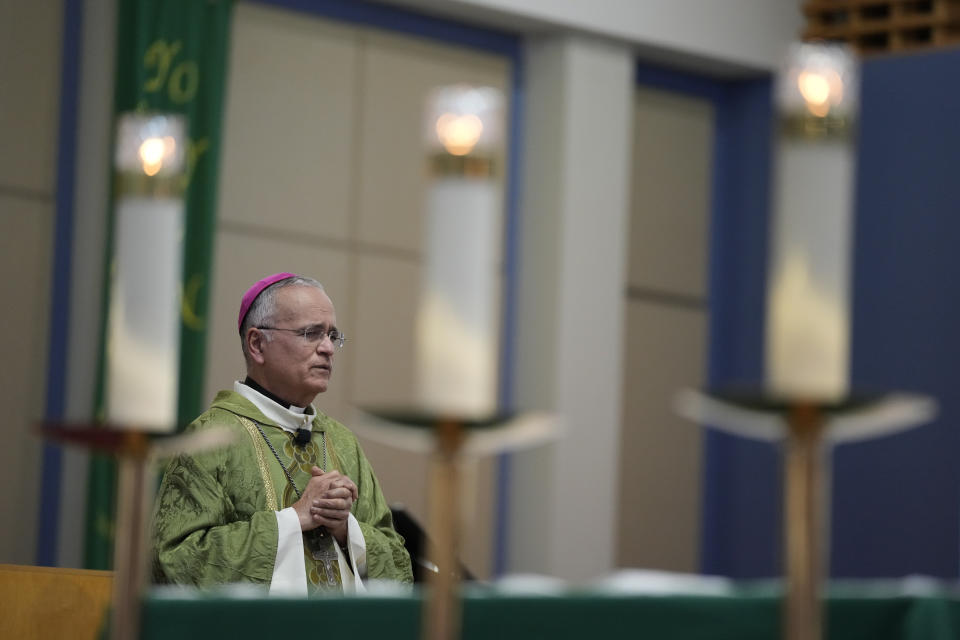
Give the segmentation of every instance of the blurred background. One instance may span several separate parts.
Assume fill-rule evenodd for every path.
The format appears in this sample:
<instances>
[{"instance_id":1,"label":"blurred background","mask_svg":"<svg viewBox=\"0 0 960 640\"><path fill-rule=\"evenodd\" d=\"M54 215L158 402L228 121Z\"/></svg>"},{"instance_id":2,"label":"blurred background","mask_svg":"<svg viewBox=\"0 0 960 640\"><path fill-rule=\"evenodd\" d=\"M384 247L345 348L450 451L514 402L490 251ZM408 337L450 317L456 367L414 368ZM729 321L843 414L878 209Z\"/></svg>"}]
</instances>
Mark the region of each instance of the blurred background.
<instances>
[{"instance_id":1,"label":"blurred background","mask_svg":"<svg viewBox=\"0 0 960 640\"><path fill-rule=\"evenodd\" d=\"M839 19L826 2L791 0L391 0L237 0L230 11L227 59L215 81L224 84L218 176L209 203L216 210L201 372L203 405L245 373L233 324L242 292L262 275L286 270L317 277L328 289L349 342L339 355L332 389L317 399L318 408L350 426L355 407L404 404L414 394L413 334L424 256L424 208L428 186L422 125L427 96L437 87L464 83L503 91L506 127L494 158L502 242L488 265L499 287L499 399L503 408L554 410L566 428L561 439L533 451L476 460L466 470L464 563L481 579L522 570L582 581L627 566L756 578L780 573L781 468L778 448L703 430L672 413L676 390L761 382L773 135L772 77L791 42L842 27L864 56L854 234L852 387L860 390L920 390L941 403L937 422L903 434L835 450L832 460L831 575L842 577L900 576L919 573L956 579L960 567L960 476L955 369L960 356L960 306L950 283L960 271L960 180L960 98L957 6L946 0L876 2ZM87 453L44 445L34 430L41 419L92 419L100 354L110 189L116 43L126 29L112 0L0 2L0 226L5 338L0 397L6 410L0 452L0 563L90 567L89 532L109 535L110 524L92 515ZM426 521L427 474L425 457L362 441L389 499Z\"/></svg>"}]
</instances>

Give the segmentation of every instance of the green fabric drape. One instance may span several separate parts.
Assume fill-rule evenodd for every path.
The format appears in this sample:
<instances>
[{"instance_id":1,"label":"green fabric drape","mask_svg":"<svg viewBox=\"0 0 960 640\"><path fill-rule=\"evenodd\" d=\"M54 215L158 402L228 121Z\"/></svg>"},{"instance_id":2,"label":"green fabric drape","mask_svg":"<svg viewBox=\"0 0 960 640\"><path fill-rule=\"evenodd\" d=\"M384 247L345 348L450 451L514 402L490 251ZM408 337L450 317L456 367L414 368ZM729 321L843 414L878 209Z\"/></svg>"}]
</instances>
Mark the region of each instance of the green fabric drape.
<instances>
[{"instance_id":1,"label":"green fabric drape","mask_svg":"<svg viewBox=\"0 0 960 640\"><path fill-rule=\"evenodd\" d=\"M779 595L705 596L636 596L575 593L551 596L498 594L495 589L474 588L463 593L463 640L601 639L622 638L685 640L776 640L782 637L782 602ZM216 635L236 640L257 639L276 633L278 620L283 620L283 633L295 638L320 633L325 637L361 637L413 640L421 638L422 594L407 597L330 597L311 599L196 599L146 598L142 617L143 640ZM826 637L830 640L956 640L960 635L960 600L947 594L926 596L858 597L849 596L827 599L825 615Z\"/></svg>"},{"instance_id":2,"label":"green fabric drape","mask_svg":"<svg viewBox=\"0 0 960 640\"><path fill-rule=\"evenodd\" d=\"M178 426L186 425L204 409L202 395L207 316L216 209L217 177L229 33L233 0L118 0L114 114L137 110L179 113L187 115L189 126L185 199L186 204L181 336L178 399ZM94 455L90 468L84 561L88 568L107 569L112 562L115 467L110 459ZM113 253L113 206L111 202L104 275L100 361L98 366L95 404L98 419L104 417L104 352L109 291L110 260Z\"/></svg>"}]
</instances>

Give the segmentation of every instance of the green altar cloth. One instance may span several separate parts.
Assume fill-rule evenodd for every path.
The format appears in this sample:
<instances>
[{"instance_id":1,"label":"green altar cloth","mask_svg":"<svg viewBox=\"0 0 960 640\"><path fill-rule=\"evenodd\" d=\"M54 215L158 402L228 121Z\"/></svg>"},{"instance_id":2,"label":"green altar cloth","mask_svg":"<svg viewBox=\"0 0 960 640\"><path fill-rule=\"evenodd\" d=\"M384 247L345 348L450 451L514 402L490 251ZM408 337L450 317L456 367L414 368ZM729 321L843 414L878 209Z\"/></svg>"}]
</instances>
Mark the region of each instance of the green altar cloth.
<instances>
[{"instance_id":1,"label":"green altar cloth","mask_svg":"<svg viewBox=\"0 0 960 640\"><path fill-rule=\"evenodd\" d=\"M770 592L729 596L634 596L608 595L519 596L473 593L463 598L463 640L498 640L642 638L680 640L773 640L781 637L780 620L781 599L775 594ZM312 636L412 640L419 638L422 600L419 594L406 597L366 597L332 596L314 599L226 599L203 596L196 599L148 598L143 608L143 639L186 637L228 637L233 640ZM830 640L943 640L960 638L960 598L953 595L887 596L842 594L829 597L825 617Z\"/></svg>"}]
</instances>

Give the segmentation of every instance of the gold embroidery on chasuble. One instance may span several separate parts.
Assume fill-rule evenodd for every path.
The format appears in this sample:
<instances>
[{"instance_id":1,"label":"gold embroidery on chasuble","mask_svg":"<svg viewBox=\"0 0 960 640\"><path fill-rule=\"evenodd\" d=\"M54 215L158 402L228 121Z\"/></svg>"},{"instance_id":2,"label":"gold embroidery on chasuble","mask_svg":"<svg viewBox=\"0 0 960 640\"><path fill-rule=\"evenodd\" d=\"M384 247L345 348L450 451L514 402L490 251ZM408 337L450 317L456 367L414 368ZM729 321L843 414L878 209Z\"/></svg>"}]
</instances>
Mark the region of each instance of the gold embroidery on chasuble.
<instances>
[{"instance_id":1,"label":"gold embroidery on chasuble","mask_svg":"<svg viewBox=\"0 0 960 640\"><path fill-rule=\"evenodd\" d=\"M342 580L333 536L320 527L303 533L305 561L310 592L316 592L322 590L341 590ZM293 446L291 438L286 438L282 447L282 453L292 461L287 468L287 472L301 490L306 486L312 476L311 469L315 465L326 471L333 467L328 464L325 469L323 463L323 454L314 438L304 447ZM284 507L292 506L298 498L293 488L287 483L283 495ZM325 437L319 440L325 442Z\"/></svg>"},{"instance_id":2,"label":"gold embroidery on chasuble","mask_svg":"<svg viewBox=\"0 0 960 640\"><path fill-rule=\"evenodd\" d=\"M267 464L266 457L264 451L265 444L261 435L252 421L242 416L237 416L252 440L259 469L261 474L265 489L266 499L268 509L278 512L277 496Z\"/></svg>"}]
</instances>

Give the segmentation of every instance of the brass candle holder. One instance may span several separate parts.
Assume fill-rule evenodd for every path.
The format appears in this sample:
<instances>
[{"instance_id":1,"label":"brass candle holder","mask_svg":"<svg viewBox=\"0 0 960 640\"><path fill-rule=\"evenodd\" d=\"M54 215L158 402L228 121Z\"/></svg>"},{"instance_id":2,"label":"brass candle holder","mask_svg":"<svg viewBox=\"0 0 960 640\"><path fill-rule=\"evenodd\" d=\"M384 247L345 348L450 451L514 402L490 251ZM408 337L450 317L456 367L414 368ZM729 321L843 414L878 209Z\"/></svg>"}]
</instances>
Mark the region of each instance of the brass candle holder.
<instances>
[{"instance_id":1,"label":"brass candle holder","mask_svg":"<svg viewBox=\"0 0 960 640\"><path fill-rule=\"evenodd\" d=\"M762 393L723 392L709 393L687 390L678 395L676 406L678 413L689 419L739 436L771 442L784 442L784 465L783 551L785 575L782 627L784 640L819 640L824 637L824 629L821 592L827 555L825 515L828 502L825 464L828 448L838 443L871 439L916 427L933 419L937 411L936 402L930 397L901 393L850 397L834 402L816 402L808 400L787 400Z\"/></svg>"}]
</instances>

